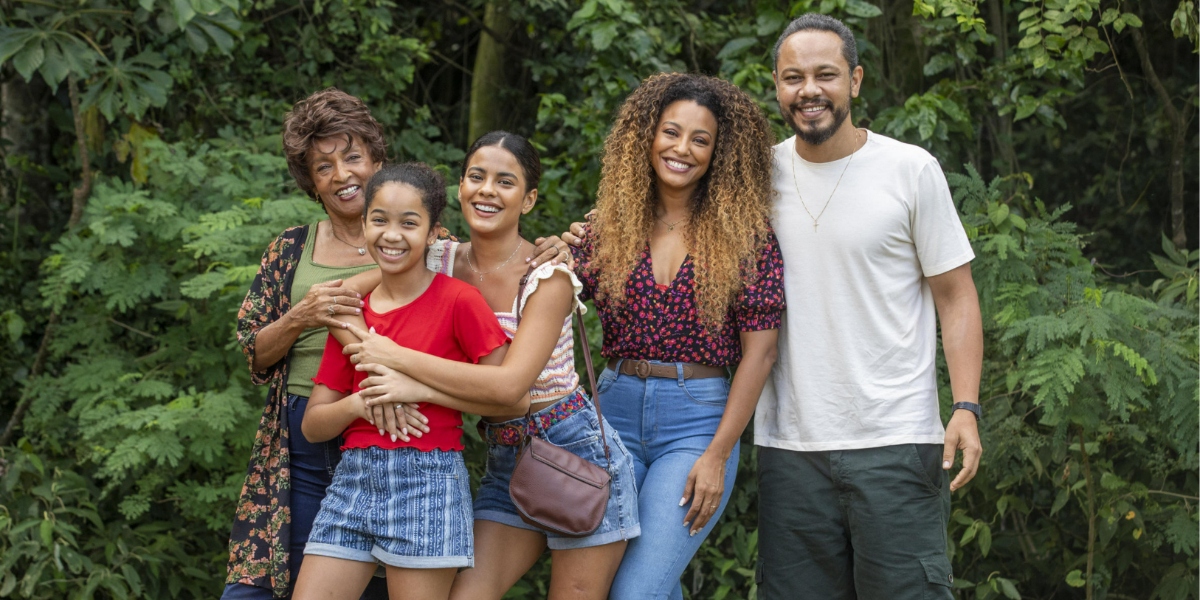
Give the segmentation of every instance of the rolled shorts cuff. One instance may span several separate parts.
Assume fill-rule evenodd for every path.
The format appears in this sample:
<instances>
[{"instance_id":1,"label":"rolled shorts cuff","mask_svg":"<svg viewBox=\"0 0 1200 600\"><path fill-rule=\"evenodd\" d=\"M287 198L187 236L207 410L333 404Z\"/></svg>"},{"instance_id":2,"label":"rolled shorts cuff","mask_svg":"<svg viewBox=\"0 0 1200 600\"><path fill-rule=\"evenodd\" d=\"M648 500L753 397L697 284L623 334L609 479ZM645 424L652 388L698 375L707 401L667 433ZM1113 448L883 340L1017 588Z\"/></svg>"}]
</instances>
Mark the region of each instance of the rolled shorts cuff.
<instances>
[{"instance_id":1,"label":"rolled shorts cuff","mask_svg":"<svg viewBox=\"0 0 1200 600\"><path fill-rule=\"evenodd\" d=\"M551 550L567 550L600 546L620 541L625 541L638 537L641 532L640 524L635 523L631 526L580 537L547 536L547 547ZM516 528L546 534L545 530L525 522L519 515L493 510L475 511L474 518L478 520L485 520Z\"/></svg>"},{"instance_id":2,"label":"rolled shorts cuff","mask_svg":"<svg viewBox=\"0 0 1200 600\"><path fill-rule=\"evenodd\" d=\"M374 563L378 560L368 551L340 546L333 544L314 542L309 542L304 549L304 554L328 557L367 563Z\"/></svg>"},{"instance_id":3,"label":"rolled shorts cuff","mask_svg":"<svg viewBox=\"0 0 1200 600\"><path fill-rule=\"evenodd\" d=\"M381 563L388 566L403 568L424 569L473 567L473 556L449 556L427 557L406 556L389 553L376 546L370 551L340 546L333 544L311 542L306 545L304 555L314 555L368 563Z\"/></svg>"}]
</instances>

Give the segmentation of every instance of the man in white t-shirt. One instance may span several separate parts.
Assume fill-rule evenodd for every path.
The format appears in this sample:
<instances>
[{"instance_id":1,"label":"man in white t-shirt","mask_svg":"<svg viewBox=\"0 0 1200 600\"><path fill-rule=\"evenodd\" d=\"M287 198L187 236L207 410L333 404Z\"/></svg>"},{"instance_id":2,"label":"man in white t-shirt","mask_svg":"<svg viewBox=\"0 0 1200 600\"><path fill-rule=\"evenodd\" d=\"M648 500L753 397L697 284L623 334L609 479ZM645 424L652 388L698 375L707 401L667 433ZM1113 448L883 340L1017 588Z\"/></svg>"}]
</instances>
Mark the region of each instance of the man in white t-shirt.
<instances>
[{"instance_id":1,"label":"man in white t-shirt","mask_svg":"<svg viewBox=\"0 0 1200 600\"><path fill-rule=\"evenodd\" d=\"M757 408L754 439L759 448L760 530L759 599L952 599L952 573L946 543L950 494L973 478L982 451L977 426L982 347L981 317L969 263L974 257L937 160L924 150L854 126L849 114L852 97L857 97L863 76L852 33L837 19L809 13L790 23L776 44L774 76L782 115L797 134L775 147L774 184L779 196L773 225L784 256L787 311L780 336L778 361ZM941 422L936 377L937 323L939 319L955 405L945 430ZM963 450L963 467L951 483L948 476L957 450Z\"/></svg>"}]
</instances>

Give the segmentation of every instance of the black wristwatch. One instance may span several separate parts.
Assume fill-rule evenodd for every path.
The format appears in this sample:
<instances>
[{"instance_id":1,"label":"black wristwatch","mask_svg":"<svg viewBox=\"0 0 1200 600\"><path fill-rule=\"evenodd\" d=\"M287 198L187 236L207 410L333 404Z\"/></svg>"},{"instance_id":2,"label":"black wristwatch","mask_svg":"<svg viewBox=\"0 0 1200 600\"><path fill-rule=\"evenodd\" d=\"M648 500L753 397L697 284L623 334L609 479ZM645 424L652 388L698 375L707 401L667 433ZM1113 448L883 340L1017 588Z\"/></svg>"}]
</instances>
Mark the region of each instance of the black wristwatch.
<instances>
[{"instance_id":1,"label":"black wristwatch","mask_svg":"<svg viewBox=\"0 0 1200 600\"><path fill-rule=\"evenodd\" d=\"M981 407L979 403L967 402L957 402L952 405L952 412L961 409L970 411L976 418L978 422L981 418Z\"/></svg>"}]
</instances>

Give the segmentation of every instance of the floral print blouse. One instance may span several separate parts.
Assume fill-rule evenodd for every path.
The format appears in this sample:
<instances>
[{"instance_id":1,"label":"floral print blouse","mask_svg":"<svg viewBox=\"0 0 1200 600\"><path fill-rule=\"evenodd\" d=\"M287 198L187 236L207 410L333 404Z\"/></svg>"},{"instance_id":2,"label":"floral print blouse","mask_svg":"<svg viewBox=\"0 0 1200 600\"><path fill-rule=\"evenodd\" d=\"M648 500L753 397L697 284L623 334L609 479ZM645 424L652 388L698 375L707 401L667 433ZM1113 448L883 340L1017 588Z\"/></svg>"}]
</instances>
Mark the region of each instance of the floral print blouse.
<instances>
[{"instance_id":1,"label":"floral print blouse","mask_svg":"<svg viewBox=\"0 0 1200 600\"><path fill-rule=\"evenodd\" d=\"M665 287L655 282L648 241L627 281L625 304L619 308L604 300L595 300L603 330L603 356L671 362L691 362L715 366L735 366L741 361L740 332L779 329L785 307L783 281L783 259L773 230L768 236L756 265L757 276L752 284L745 286L730 306L721 329L710 334L704 331L699 320L694 288L695 268L691 255L685 258L675 278ZM593 299L598 283L598 274L589 267L594 245L594 236L590 223L585 229L582 246L570 248L576 261L576 272L583 285L582 299Z\"/></svg>"},{"instance_id":2,"label":"floral print blouse","mask_svg":"<svg viewBox=\"0 0 1200 600\"><path fill-rule=\"evenodd\" d=\"M295 270L302 256L308 225L287 229L269 245L262 258L261 266L239 311L237 326L237 339L249 363L253 382L258 385L269 384L269 392L253 445L247 474L237 507L230 539L227 583L240 583L272 589L275 596L285 596L289 587L288 552L290 537L290 481L286 400L287 360L282 360L262 371L253 371L253 361L258 331L282 317L290 308L289 293Z\"/></svg>"}]
</instances>

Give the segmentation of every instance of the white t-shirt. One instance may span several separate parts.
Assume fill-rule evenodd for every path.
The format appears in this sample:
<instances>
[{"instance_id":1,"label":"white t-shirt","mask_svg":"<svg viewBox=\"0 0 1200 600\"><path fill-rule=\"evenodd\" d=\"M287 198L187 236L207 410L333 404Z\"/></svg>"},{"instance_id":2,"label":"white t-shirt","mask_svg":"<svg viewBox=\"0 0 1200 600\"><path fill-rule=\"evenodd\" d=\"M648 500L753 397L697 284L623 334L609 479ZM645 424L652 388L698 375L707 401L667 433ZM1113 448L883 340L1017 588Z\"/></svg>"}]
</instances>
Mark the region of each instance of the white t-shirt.
<instances>
[{"instance_id":1,"label":"white t-shirt","mask_svg":"<svg viewBox=\"0 0 1200 600\"><path fill-rule=\"evenodd\" d=\"M809 163L796 154L793 137L774 147L773 185L778 195L773 224L784 257L787 310L781 329L778 360L767 382L755 416L755 444L798 451L822 451L868 448L907 443L944 443L944 429L939 416L936 377L936 315L931 289L925 279L970 262L974 257L938 161L924 149L869 132L864 146L850 157L827 163ZM810 213L816 217L829 200L816 229L798 194L797 184Z\"/></svg>"}]
</instances>

